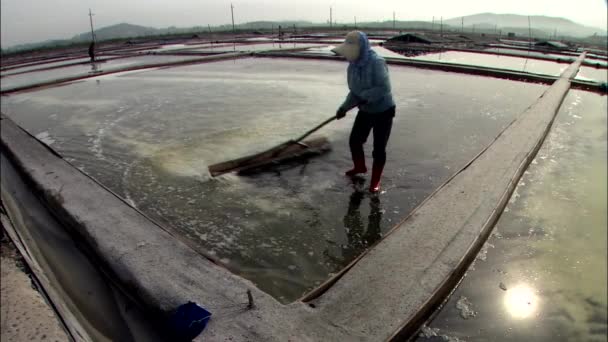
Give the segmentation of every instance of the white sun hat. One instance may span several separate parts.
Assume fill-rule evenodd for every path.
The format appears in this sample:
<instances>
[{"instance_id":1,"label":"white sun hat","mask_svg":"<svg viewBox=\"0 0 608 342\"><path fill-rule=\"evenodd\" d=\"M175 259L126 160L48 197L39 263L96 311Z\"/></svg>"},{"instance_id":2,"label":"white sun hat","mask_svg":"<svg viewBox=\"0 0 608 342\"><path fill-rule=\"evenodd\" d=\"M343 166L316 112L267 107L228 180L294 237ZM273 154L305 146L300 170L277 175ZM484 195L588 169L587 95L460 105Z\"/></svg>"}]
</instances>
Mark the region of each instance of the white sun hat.
<instances>
[{"instance_id":1,"label":"white sun hat","mask_svg":"<svg viewBox=\"0 0 608 342\"><path fill-rule=\"evenodd\" d=\"M353 62L359 57L360 51L360 35L358 31L352 31L347 34L344 42L333 49L331 51L346 58L348 61Z\"/></svg>"}]
</instances>

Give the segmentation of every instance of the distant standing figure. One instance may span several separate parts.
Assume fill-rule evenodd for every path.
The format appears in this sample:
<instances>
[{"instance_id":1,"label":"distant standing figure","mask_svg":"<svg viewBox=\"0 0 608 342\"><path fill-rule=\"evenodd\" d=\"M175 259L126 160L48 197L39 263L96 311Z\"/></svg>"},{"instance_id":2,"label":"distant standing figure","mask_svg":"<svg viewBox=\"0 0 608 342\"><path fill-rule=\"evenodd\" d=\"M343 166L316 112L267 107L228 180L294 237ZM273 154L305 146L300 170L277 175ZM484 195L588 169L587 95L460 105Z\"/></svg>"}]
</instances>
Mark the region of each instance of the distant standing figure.
<instances>
[{"instance_id":1,"label":"distant standing figure","mask_svg":"<svg viewBox=\"0 0 608 342\"><path fill-rule=\"evenodd\" d=\"M91 62L95 62L95 43L96 42L92 41L89 46L88 51L89 57L90 55Z\"/></svg>"},{"instance_id":2,"label":"distant standing figure","mask_svg":"<svg viewBox=\"0 0 608 342\"><path fill-rule=\"evenodd\" d=\"M393 119L395 115L395 105L392 95L388 70L385 60L371 49L367 36L363 32L353 31L346 36L345 42L331 51L344 57L348 60L347 79L349 92L345 100L336 112L336 119L342 119L350 109L358 107L359 111L355 119L351 132L349 142L354 168L345 172L348 177L367 172L363 146L373 128L373 165L369 191L376 194L380 189L380 181L386 160L386 148L391 131Z\"/></svg>"}]
</instances>

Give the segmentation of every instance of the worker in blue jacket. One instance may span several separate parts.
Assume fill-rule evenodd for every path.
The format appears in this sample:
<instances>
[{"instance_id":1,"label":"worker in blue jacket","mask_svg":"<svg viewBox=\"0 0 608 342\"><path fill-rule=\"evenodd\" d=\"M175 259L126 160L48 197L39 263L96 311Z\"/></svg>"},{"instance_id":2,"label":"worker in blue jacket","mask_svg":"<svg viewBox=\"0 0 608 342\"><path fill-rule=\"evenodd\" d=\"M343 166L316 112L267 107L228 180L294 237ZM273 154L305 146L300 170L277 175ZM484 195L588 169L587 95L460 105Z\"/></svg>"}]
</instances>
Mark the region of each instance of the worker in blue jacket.
<instances>
[{"instance_id":1,"label":"worker in blue jacket","mask_svg":"<svg viewBox=\"0 0 608 342\"><path fill-rule=\"evenodd\" d=\"M363 147L369 134L373 129L373 158L372 175L369 190L373 193L380 191L380 181L386 160L386 148L389 138L395 113L395 104L392 96L388 70L385 60L371 49L367 36L363 32L353 31L346 36L345 42L335 48L333 52L342 56L348 60L347 79L349 90L347 97L337 111L336 115L337 119L343 118L349 110L358 107L359 110L352 128L349 143L354 167L345 173L348 177L367 172Z\"/></svg>"}]
</instances>

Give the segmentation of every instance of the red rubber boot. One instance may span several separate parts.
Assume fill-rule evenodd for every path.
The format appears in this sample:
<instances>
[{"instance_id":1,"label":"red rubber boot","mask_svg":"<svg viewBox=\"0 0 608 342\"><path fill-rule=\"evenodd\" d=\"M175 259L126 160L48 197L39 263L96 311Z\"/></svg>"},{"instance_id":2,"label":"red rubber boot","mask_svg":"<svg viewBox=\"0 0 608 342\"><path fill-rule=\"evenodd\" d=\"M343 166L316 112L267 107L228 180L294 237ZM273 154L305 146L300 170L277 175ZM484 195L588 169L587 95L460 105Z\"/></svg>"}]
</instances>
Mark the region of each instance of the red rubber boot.
<instances>
[{"instance_id":1,"label":"red rubber boot","mask_svg":"<svg viewBox=\"0 0 608 342\"><path fill-rule=\"evenodd\" d=\"M354 166L353 169L349 170L345 172L345 175L351 177L359 174L368 172L365 163L365 158L363 157L354 157L353 155L353 162Z\"/></svg>"},{"instance_id":2,"label":"red rubber boot","mask_svg":"<svg viewBox=\"0 0 608 342\"><path fill-rule=\"evenodd\" d=\"M380 164L380 163L375 162L373 163L372 172L372 176L371 178L369 191L372 193L377 193L380 189L380 181L382 174L384 166L384 163Z\"/></svg>"}]
</instances>

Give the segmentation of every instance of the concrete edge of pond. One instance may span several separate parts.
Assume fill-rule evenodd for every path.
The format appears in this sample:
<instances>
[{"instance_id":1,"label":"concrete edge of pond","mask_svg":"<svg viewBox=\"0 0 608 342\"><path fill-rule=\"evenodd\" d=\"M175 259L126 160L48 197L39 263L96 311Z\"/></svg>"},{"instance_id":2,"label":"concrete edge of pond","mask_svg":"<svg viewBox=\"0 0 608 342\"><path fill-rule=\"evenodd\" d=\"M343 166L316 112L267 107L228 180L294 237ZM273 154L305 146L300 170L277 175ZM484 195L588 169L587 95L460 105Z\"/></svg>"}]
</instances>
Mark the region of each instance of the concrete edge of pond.
<instances>
[{"instance_id":1,"label":"concrete edge of pond","mask_svg":"<svg viewBox=\"0 0 608 342\"><path fill-rule=\"evenodd\" d=\"M142 340L153 342L163 340L163 332L153 316L145 314L138 305L128 298L128 294L123 293L113 285L95 265L91 258L86 256L57 220L42 204L2 151L0 151L1 187L1 198L0 223L31 270L30 277L45 300L55 312L64 329L70 335L71 340L98 341L106 339L125 341Z\"/></svg>"},{"instance_id":2,"label":"concrete edge of pond","mask_svg":"<svg viewBox=\"0 0 608 342\"><path fill-rule=\"evenodd\" d=\"M570 80L576 75L585 54L582 54L543 95L523 113L472 163L462 170L448 183L438 191L401 224L370 250L330 288L318 298L312 302L325 320L346 330L357 331L374 340L385 340L410 336L458 281L483 244L504 208L520 178L542 144L570 87Z\"/></svg>"},{"instance_id":3,"label":"concrete edge of pond","mask_svg":"<svg viewBox=\"0 0 608 342\"><path fill-rule=\"evenodd\" d=\"M225 53L195 57L191 59L169 62L148 63L137 65L122 67L94 73L82 74L46 81L0 90L0 95L5 95L17 93L34 89L52 86L59 86L84 79L94 77L130 71L156 68L180 66L210 62L227 59L248 57L252 53L244 52L228 52L230 53Z\"/></svg>"},{"instance_id":4,"label":"concrete edge of pond","mask_svg":"<svg viewBox=\"0 0 608 342\"><path fill-rule=\"evenodd\" d=\"M189 301L195 301L215 314L201 338L208 340L379 340L405 336L414 332L420 322L460 276L483 243L522 173L542 142L579 66L584 54L580 56L541 97L537 102L517 118L490 147L430 198L406 220L366 254L331 287L307 305L301 302L283 305L245 280L197 253L165 228L158 225L110 191L68 163L7 118L1 120L1 147L39 195L41 199L80 244L99 257L103 268L129 293L139 300L149 309L165 317L176 307ZM254 309L247 309L247 289L253 292Z\"/></svg>"}]
</instances>

